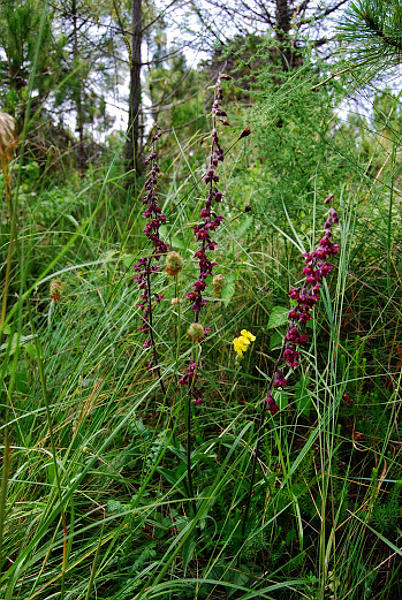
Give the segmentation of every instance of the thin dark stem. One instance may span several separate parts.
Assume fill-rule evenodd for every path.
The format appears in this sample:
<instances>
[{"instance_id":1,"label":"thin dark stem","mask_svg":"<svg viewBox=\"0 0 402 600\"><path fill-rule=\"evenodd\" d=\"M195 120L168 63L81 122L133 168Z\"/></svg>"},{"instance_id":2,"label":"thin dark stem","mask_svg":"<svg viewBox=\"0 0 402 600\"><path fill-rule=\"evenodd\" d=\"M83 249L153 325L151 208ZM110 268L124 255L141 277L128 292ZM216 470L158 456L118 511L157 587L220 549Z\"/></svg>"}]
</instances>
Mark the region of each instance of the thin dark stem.
<instances>
[{"instance_id":1,"label":"thin dark stem","mask_svg":"<svg viewBox=\"0 0 402 600\"><path fill-rule=\"evenodd\" d=\"M194 517L196 513L196 504L194 498L194 492L192 476L191 462L192 440L191 438L192 434L192 396L190 389L187 400L187 474L189 494L191 498L191 503Z\"/></svg>"},{"instance_id":2,"label":"thin dark stem","mask_svg":"<svg viewBox=\"0 0 402 600\"><path fill-rule=\"evenodd\" d=\"M267 403L264 401L264 405L261 411L257 429L257 442L253 457L251 479L244 512L242 521L242 525L241 532L244 537L246 526L248 519L251 502L252 495L255 479L257 463L259 457L260 449L262 438L261 431L264 425L266 411L267 409Z\"/></svg>"},{"instance_id":3,"label":"thin dark stem","mask_svg":"<svg viewBox=\"0 0 402 600\"><path fill-rule=\"evenodd\" d=\"M159 363L159 358L155 343L153 328L152 303L151 291L150 272L150 263L153 257L151 257L148 262L146 266L146 281L147 285L148 305L149 311L148 315L148 319L149 331L154 358L154 366L157 373L161 390L164 396L166 396L166 389L161 376L161 371Z\"/></svg>"},{"instance_id":4,"label":"thin dark stem","mask_svg":"<svg viewBox=\"0 0 402 600\"><path fill-rule=\"evenodd\" d=\"M251 478L242 521L242 526L241 531L243 536L245 533L245 529L247 524L255 480L257 463L260 453L260 449L263 436L262 431L264 426L266 411L268 407L268 403L264 401L264 404L261 411L257 429L257 442L253 457ZM282 349L278 358L275 363L272 374L267 393L271 393L272 390L274 377L279 364L282 359L283 349Z\"/></svg>"}]
</instances>

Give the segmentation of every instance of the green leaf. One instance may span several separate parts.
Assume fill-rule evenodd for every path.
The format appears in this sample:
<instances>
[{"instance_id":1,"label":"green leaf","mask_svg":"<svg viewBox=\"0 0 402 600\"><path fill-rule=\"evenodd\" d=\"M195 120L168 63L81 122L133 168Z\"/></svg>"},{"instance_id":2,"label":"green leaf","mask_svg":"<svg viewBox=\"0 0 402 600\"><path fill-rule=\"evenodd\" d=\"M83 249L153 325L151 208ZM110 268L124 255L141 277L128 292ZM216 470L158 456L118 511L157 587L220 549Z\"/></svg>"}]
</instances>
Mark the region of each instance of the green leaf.
<instances>
[{"instance_id":1,"label":"green leaf","mask_svg":"<svg viewBox=\"0 0 402 600\"><path fill-rule=\"evenodd\" d=\"M235 237L238 238L242 237L247 231L251 226L253 221L252 217L249 216L244 219L240 225L236 228L235 233Z\"/></svg>"},{"instance_id":2,"label":"green leaf","mask_svg":"<svg viewBox=\"0 0 402 600\"><path fill-rule=\"evenodd\" d=\"M173 236L170 243L173 248L177 248L181 250L184 250L189 251L190 241L183 238L175 235L176 236Z\"/></svg>"},{"instance_id":3,"label":"green leaf","mask_svg":"<svg viewBox=\"0 0 402 600\"><path fill-rule=\"evenodd\" d=\"M112 513L116 513L119 514L125 512L127 509L127 505L120 502L114 499L110 499L107 503L107 508L108 512Z\"/></svg>"},{"instance_id":4,"label":"green leaf","mask_svg":"<svg viewBox=\"0 0 402 600\"><path fill-rule=\"evenodd\" d=\"M29 343L25 345L25 350L28 356L31 360L35 360L36 356L36 351L35 346L33 343Z\"/></svg>"},{"instance_id":5,"label":"green leaf","mask_svg":"<svg viewBox=\"0 0 402 600\"><path fill-rule=\"evenodd\" d=\"M286 392L280 391L279 391L275 397L275 401L276 401L278 406L281 411L287 407L288 405L289 396Z\"/></svg>"},{"instance_id":6,"label":"green leaf","mask_svg":"<svg viewBox=\"0 0 402 600\"><path fill-rule=\"evenodd\" d=\"M195 549L196 549L196 544L193 535L189 535L188 537L183 544L183 560L184 574L186 574L187 568L189 564L193 557Z\"/></svg>"},{"instance_id":7,"label":"green leaf","mask_svg":"<svg viewBox=\"0 0 402 600\"><path fill-rule=\"evenodd\" d=\"M271 312L268 322L267 329L272 329L278 327L280 327L286 323L287 323L288 319L289 307L278 306L274 306Z\"/></svg>"},{"instance_id":8,"label":"green leaf","mask_svg":"<svg viewBox=\"0 0 402 600\"><path fill-rule=\"evenodd\" d=\"M15 376L15 389L19 392L23 394L24 394L28 393L29 387L28 388L29 375L28 370L25 368L21 368L16 371Z\"/></svg>"},{"instance_id":9,"label":"green leaf","mask_svg":"<svg viewBox=\"0 0 402 600\"><path fill-rule=\"evenodd\" d=\"M274 332L271 336L270 338L269 349L272 350L279 348L281 349L283 336L278 332Z\"/></svg>"},{"instance_id":10,"label":"green leaf","mask_svg":"<svg viewBox=\"0 0 402 600\"><path fill-rule=\"evenodd\" d=\"M223 302L225 307L227 307L235 293L235 286L233 282L227 282L222 289L221 298Z\"/></svg>"},{"instance_id":11,"label":"green leaf","mask_svg":"<svg viewBox=\"0 0 402 600\"><path fill-rule=\"evenodd\" d=\"M135 259L134 255L127 254L122 256L122 261L125 267L128 268L132 267L135 261Z\"/></svg>"},{"instance_id":12,"label":"green leaf","mask_svg":"<svg viewBox=\"0 0 402 600\"><path fill-rule=\"evenodd\" d=\"M310 415L311 404L311 397L308 388L310 378L307 374L299 380L295 386L295 400L297 409L299 413L307 417L311 416Z\"/></svg>"}]
</instances>

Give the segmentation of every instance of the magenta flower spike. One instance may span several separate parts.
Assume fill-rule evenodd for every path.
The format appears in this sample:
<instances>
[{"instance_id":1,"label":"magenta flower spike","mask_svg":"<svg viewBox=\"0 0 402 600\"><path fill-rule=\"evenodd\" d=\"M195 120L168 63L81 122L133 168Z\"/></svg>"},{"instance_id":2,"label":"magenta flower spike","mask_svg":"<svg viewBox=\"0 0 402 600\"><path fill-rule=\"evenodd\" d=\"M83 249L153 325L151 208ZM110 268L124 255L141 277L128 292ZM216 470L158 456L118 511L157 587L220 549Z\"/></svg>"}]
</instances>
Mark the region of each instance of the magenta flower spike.
<instances>
[{"instance_id":1,"label":"magenta flower spike","mask_svg":"<svg viewBox=\"0 0 402 600\"><path fill-rule=\"evenodd\" d=\"M308 341L306 334L302 331L303 327L312 317L312 312L320 297L320 291L323 279L329 275L333 268L328 259L338 253L340 246L331 241L332 234L331 229L333 224L339 224L339 218L335 209L331 207L328 213L328 217L324 225L324 234L319 243L317 249L310 253L302 254L306 265L303 269L304 281L300 287L289 289L288 295L296 304L289 313L289 327L285 336L281 354L265 399L268 408L272 415L280 411L272 395L272 388L278 389L288 387L289 383L282 373L285 367L295 370L300 365L300 355L299 348ZM329 201L334 198L331 194ZM328 204L328 199L324 202Z\"/></svg>"},{"instance_id":2,"label":"magenta flower spike","mask_svg":"<svg viewBox=\"0 0 402 600\"><path fill-rule=\"evenodd\" d=\"M204 206L200 212L201 223L193 226L194 235L201 244L200 249L193 255L198 259L199 269L198 279L187 296L191 303L191 308L195 313L195 320L198 321L201 308L206 304L202 294L206 287L206 280L212 273L212 271L216 264L209 256L209 252L213 251L218 244L212 240L212 233L217 230L224 219L215 212L214 205L221 202L223 198L223 194L219 191L216 185L219 181L219 176L217 172L217 165L224 160L224 153L219 140L217 129L217 122L220 117L227 115L219 106L222 99L222 90L219 77L215 86L212 113L213 126L211 134L211 150L208 169L204 177L204 182L208 187L208 195Z\"/></svg>"},{"instance_id":3,"label":"magenta flower spike","mask_svg":"<svg viewBox=\"0 0 402 600\"><path fill-rule=\"evenodd\" d=\"M169 245L162 240L159 232L160 226L166 222L166 217L162 212L157 199L157 187L160 170L158 162L158 155L156 149L156 143L161 134L158 127L152 138L152 151L144 163L151 167L145 183L145 195L142 202L145 207L143 214L147 221L143 231L151 243L153 251L146 257L141 257L133 267L136 274L135 279L141 292L141 300L136 306L144 313L141 318L142 324L139 329L146 334L147 338L144 343L144 348L153 350L153 359L148 366L149 370L155 368L158 373L162 390L165 394L164 386L160 376L160 369L158 363L158 357L153 334L152 314L153 308L152 295L155 303L160 303L163 299L163 295L151 292L151 275L159 271L160 267L156 264L169 250Z\"/></svg>"},{"instance_id":4,"label":"magenta flower spike","mask_svg":"<svg viewBox=\"0 0 402 600\"><path fill-rule=\"evenodd\" d=\"M217 128L218 121L227 124L221 117L225 117L226 113L220 107L220 103L223 97L220 80L228 76L220 75L214 89L214 98L212 106L212 119L213 123L211 135L211 148L208 168L203 181L208 187L208 194L204 205L200 212L201 222L193 227L195 237L200 246L193 256L198 260L199 274L187 297L191 303L191 308L195 313L195 321L188 330L198 324L205 334L198 337L198 341L202 342L210 329L199 324L199 314L206 301L202 296L207 286L207 278L212 275L212 271L217 264L211 259L210 254L218 244L212 238L213 232L217 230L225 218L215 213L215 205L222 201L224 195L218 189L219 176L217 172L218 163L224 161L224 153L220 143ZM195 386L198 379L197 370L197 365L191 360L186 372L180 380L180 385L188 385L194 404L200 404L202 400L202 394ZM188 336L194 339L192 335Z\"/></svg>"}]
</instances>

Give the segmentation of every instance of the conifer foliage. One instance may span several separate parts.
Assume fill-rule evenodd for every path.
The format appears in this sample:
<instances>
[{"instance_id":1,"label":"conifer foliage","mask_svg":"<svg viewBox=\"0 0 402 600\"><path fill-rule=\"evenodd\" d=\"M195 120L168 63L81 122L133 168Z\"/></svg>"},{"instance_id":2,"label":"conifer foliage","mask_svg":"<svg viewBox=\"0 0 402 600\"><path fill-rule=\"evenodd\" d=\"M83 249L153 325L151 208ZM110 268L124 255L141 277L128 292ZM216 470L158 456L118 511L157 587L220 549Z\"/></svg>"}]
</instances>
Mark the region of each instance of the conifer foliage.
<instances>
[{"instance_id":1,"label":"conifer foliage","mask_svg":"<svg viewBox=\"0 0 402 600\"><path fill-rule=\"evenodd\" d=\"M352 44L352 58L358 64L364 63L375 64L379 68L385 65L389 66L397 64L402 59L402 3L398 0L358 0L350 4L340 28L343 39L348 45Z\"/></svg>"}]
</instances>

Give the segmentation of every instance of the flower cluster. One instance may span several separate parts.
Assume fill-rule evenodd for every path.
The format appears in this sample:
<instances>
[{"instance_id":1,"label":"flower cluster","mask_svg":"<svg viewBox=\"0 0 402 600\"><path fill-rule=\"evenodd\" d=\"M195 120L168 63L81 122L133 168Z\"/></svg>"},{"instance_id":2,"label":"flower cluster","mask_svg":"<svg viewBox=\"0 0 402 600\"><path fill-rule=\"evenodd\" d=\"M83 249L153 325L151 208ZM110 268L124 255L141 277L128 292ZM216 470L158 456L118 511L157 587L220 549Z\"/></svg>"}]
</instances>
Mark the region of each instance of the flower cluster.
<instances>
[{"instance_id":1,"label":"flower cluster","mask_svg":"<svg viewBox=\"0 0 402 600\"><path fill-rule=\"evenodd\" d=\"M247 330L241 330L241 335L233 340L234 349L240 358L242 357L244 352L247 350L250 343L255 341L256 337Z\"/></svg>"},{"instance_id":2,"label":"flower cluster","mask_svg":"<svg viewBox=\"0 0 402 600\"><path fill-rule=\"evenodd\" d=\"M218 216L213 209L213 203L221 203L223 195L215 185L220 180L216 168L220 162L223 162L224 156L223 150L220 144L216 127L218 120L227 125L227 122L220 118L227 115L219 106L222 96L222 89L220 83L221 75L215 85L214 99L212 107L213 123L210 160L208 169L204 179L205 184L209 186L209 191L205 204L200 213L200 217L203 219L202 223L193 226L194 233L197 241L201 242L201 248L193 255L198 259L199 269L199 275L197 280L190 291L187 296L192 303L191 307L195 312L197 321L199 312L206 302L203 298L202 294L206 287L206 280L216 265L207 255L207 251L213 251L218 244L212 240L211 235L220 225L224 219L222 216Z\"/></svg>"},{"instance_id":3,"label":"flower cluster","mask_svg":"<svg viewBox=\"0 0 402 600\"><path fill-rule=\"evenodd\" d=\"M141 257L136 265L134 265L134 270L137 274L135 280L142 291L141 300L137 305L143 312L142 323L140 330L148 334L148 338L144 343L144 348L151 348L153 345L152 322L152 303L150 279L151 274L159 271L159 267L153 262L159 260L162 255L165 255L170 247L160 238L159 229L162 224L166 222L166 217L162 212L157 200L156 193L157 183L160 170L158 163L158 156L156 150L156 143L161 134L158 128L152 138L152 150L145 162L146 165L151 165L151 169L145 183L146 194L142 201L145 208L143 215L148 221L143 231L152 244L153 248L151 255L147 257ZM155 302L158 303L163 299L163 296L155 293L154 296Z\"/></svg>"},{"instance_id":4,"label":"flower cluster","mask_svg":"<svg viewBox=\"0 0 402 600\"><path fill-rule=\"evenodd\" d=\"M283 388L288 386L288 382L283 373L284 366L294 369L299 366L300 353L298 347L302 345L307 341L307 337L300 329L312 318L311 313L319 299L323 280L332 270L333 266L327 262L329 257L338 253L340 246L331 241L332 234L331 229L333 224L338 224L339 220L336 210L331 206L324 227L324 234L320 241L317 249L310 253L303 254L305 265L303 269L304 281L300 287L290 289L288 295L296 304L289 313L289 327L285 337L281 357L285 363L282 368L275 369L272 384L265 399L272 415L280 411L271 394L271 388Z\"/></svg>"}]
</instances>

